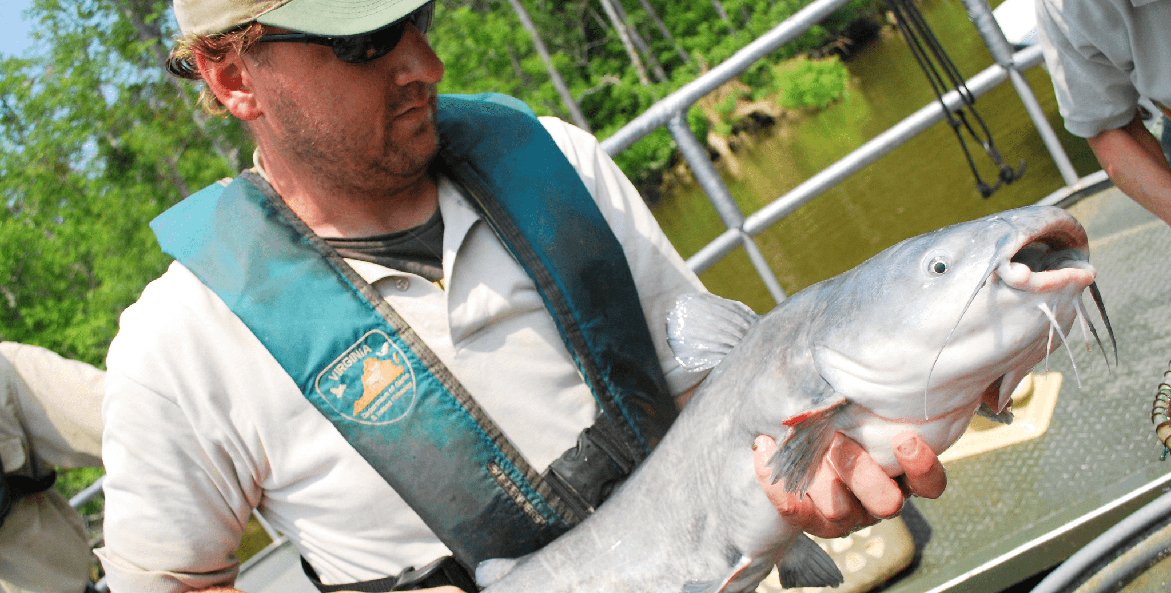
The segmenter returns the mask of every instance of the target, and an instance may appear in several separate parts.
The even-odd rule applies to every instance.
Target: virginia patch
[[[405,417],[416,399],[416,383],[414,373],[405,354],[383,331],[374,330],[369,332],[323,370],[317,377],[315,385],[318,395],[343,417],[362,424],[377,425],[393,423]]]

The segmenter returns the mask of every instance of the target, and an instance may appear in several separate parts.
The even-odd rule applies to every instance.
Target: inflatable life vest
[[[623,251],[579,176],[529,108],[503,95],[440,96],[437,117],[440,140],[439,162],[534,281],[580,371],[599,404],[597,423],[583,433],[578,445],[541,474],[529,465],[455,378],[384,299],[298,218],[260,176],[247,171],[225,186],[211,185],[163,213],[150,224],[163,248],[209,286],[261,341],[316,407],[410,505],[462,563],[470,567],[487,558],[520,556],[538,549],[583,519],[606,493],[598,484],[618,481],[648,454],[676,416]],[[363,382],[375,368],[380,381]]]

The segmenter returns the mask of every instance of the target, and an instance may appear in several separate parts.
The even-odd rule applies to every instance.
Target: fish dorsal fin
[[[668,315],[667,326],[668,341],[679,363],[686,369],[692,371],[706,370],[715,367],[744,337],[750,328],[760,317],[745,304],[708,293],[689,293],[679,297]]]
[[[799,533],[792,547],[777,564],[778,576],[783,588],[809,587],[836,587],[844,583],[844,577],[828,553],[804,533]]]
[[[789,427],[788,434],[769,460],[768,465],[772,470],[773,483],[784,478],[786,492],[803,495],[808,489],[817,468],[832,443],[836,431],[835,418],[849,403],[845,396],[838,393],[833,393],[822,401],[819,407],[788,418],[783,423]]]

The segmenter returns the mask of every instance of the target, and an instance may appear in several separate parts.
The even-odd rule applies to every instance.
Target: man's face
[[[424,174],[439,145],[435,126],[436,86],[443,74],[443,65],[414,25],[409,25],[395,48],[386,55],[369,62],[355,64],[339,61],[329,47],[298,43],[259,43],[245,57],[245,66],[253,76],[261,116],[252,124],[265,154],[298,164],[328,184],[378,194],[396,189]]]

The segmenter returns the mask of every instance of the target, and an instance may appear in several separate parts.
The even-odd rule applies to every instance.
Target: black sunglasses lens
[[[421,7],[411,14],[407,18],[413,22],[420,33],[426,35],[432,23],[434,14],[435,2],[431,1]]]
[[[332,48],[337,58],[342,61],[350,63],[360,63],[375,59],[380,56],[372,54],[377,50],[370,42],[369,36],[363,36],[340,38],[336,38],[332,40]]]
[[[434,11],[434,2],[429,2],[405,17],[381,29],[362,35],[333,39],[333,50],[338,59],[350,63],[362,63],[378,59],[393,50],[402,38],[408,23],[414,24],[421,34],[426,34],[431,24]]]

